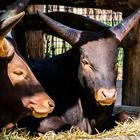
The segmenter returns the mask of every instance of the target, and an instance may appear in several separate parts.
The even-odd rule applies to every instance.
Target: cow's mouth
[[[22,99],[23,104],[26,109],[30,110],[30,115],[32,115],[37,118],[45,117],[54,110],[55,104],[53,101],[54,100],[48,99],[44,99],[43,97],[42,101],[40,98],[40,100],[36,97],[37,98],[32,98],[34,97],[30,98],[28,97],[27,99],[26,97]]]
[[[35,104],[32,108],[32,115],[37,118],[45,117],[49,116],[47,115],[52,112],[54,108],[55,107],[49,108],[48,108],[40,106],[35,106]]]
[[[102,106],[108,106],[112,105],[115,101],[116,100],[101,100],[97,102]]]
[[[41,113],[34,111],[32,111],[32,115],[36,118],[38,118],[47,117],[48,115],[48,113]]]

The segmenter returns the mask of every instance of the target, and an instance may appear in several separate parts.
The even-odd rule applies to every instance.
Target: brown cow
[[[6,12],[1,15],[0,20],[0,128],[4,127],[9,128],[13,127],[16,122],[22,117],[28,115],[32,115],[36,117],[45,117],[50,113],[52,112],[54,108],[54,104],[53,100],[49,97],[32,72],[28,66],[17,51],[16,47],[16,42],[11,37],[6,35],[12,30],[12,29],[21,19],[24,16],[25,12],[22,12],[25,6],[28,2],[28,0],[20,0],[22,1],[18,1],[8,8]]]
[[[127,18],[123,20],[120,24],[114,27],[106,29],[100,32],[84,31],[76,30],[68,27],[55,21],[47,16],[41,13],[39,13],[40,16],[51,29],[59,36],[70,43],[72,45],[72,49],[63,54],[48,59],[36,60],[31,61],[30,64],[35,75],[45,89],[54,100],[56,105],[54,112],[49,116],[40,120],[36,119],[26,119],[20,121],[20,126],[24,126],[29,128],[31,130],[35,130],[44,133],[50,130],[56,131],[56,132],[68,129],[72,126],[77,126],[81,129],[89,133],[94,133],[96,128],[100,131],[105,129],[109,129],[114,126],[116,120],[118,120],[121,115],[119,114],[112,116],[113,106],[116,99],[117,93],[116,88],[117,66],[116,68],[118,50],[118,46],[122,40],[133,27],[140,17],[140,10],[138,10],[133,13]]]

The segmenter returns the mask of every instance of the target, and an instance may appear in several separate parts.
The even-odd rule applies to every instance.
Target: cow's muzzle
[[[55,106],[55,104],[53,100],[46,95],[45,96],[37,95],[33,97],[26,97],[22,98],[22,100],[24,107],[28,109],[28,111],[29,109],[31,113],[30,114],[37,118],[45,117],[54,110]]]
[[[51,99],[47,99],[49,100],[44,101],[44,103],[40,105],[36,104],[32,104],[30,107],[34,110],[32,110],[32,115],[37,118],[46,117],[47,117],[49,113],[50,113],[54,110],[55,104],[54,103]]]
[[[103,88],[99,89],[96,93],[95,98],[98,103],[103,106],[108,106],[112,104],[116,101],[117,93],[116,89],[112,88],[114,89],[110,89]]]

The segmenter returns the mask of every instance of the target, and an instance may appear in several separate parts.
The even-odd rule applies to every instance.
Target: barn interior
[[[110,0],[112,1],[104,0],[91,0],[93,1],[85,0],[74,0],[76,1],[68,0],[63,1],[59,0],[41,0],[37,1],[31,0],[25,10],[26,14],[20,22],[14,29],[13,35],[19,47],[18,49],[20,53],[25,59],[29,58],[33,59],[51,57],[64,53],[72,47],[65,41],[55,36],[55,33],[45,26],[38,16],[37,12],[40,11],[60,22],[71,27],[82,30],[96,31],[100,31],[111,26],[114,26],[120,23],[122,19],[126,17],[137,8],[140,8],[140,0],[130,0],[126,1],[120,0]],[[126,111],[132,116],[139,117],[140,107],[140,93],[139,95],[140,87],[140,73],[139,75],[140,67],[140,54],[139,56],[140,48],[140,26],[139,21],[135,26],[125,38],[118,49],[119,49],[118,60],[118,73],[116,86],[119,94],[115,103],[114,112],[115,113],[122,111]],[[40,140],[53,139],[71,139],[73,136],[69,138],[68,135],[71,135],[67,132],[67,137],[59,136],[58,137],[55,133],[51,132],[44,135],[40,134]],[[77,138],[72,139],[86,139],[87,138],[96,140],[96,138],[92,136],[88,136],[83,132],[75,131],[75,127],[70,130]],[[7,0],[3,1],[1,0],[0,9],[1,13],[5,10],[8,5],[12,4],[16,0]],[[119,127],[123,124],[119,124],[117,129],[114,133],[109,134],[112,140],[119,136],[115,134],[119,129],[121,130],[125,128],[120,128]],[[132,132],[134,135],[130,134],[130,139],[139,139],[140,132],[138,132],[136,137],[133,128]],[[132,125],[137,129],[140,122],[136,120]],[[99,21],[104,24],[99,25],[91,20],[89,19],[93,19]],[[14,134],[21,133],[22,129],[18,130],[18,132],[13,131],[13,133],[9,135],[11,136]],[[97,140],[101,139],[107,140],[107,139],[104,133],[102,138],[98,137]],[[129,139],[125,133],[120,139]],[[27,138],[31,139],[28,135]],[[62,133],[60,134],[66,135],[66,134]],[[46,137],[50,135],[50,138]],[[5,131],[0,135],[4,134]],[[94,23],[94,28],[92,27]],[[124,127],[126,127],[126,123]],[[129,126],[132,128],[133,126]],[[127,129],[131,130],[130,128]]]

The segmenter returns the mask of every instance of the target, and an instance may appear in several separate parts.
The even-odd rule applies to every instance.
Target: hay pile
[[[29,131],[28,133],[25,129],[21,129],[17,128],[15,130],[8,132],[4,129],[3,130],[0,134],[0,140],[32,140],[33,137],[30,136]]]
[[[40,136],[36,137],[31,137],[28,132],[23,129],[17,129],[12,132],[7,133],[5,130],[0,134],[0,140],[140,140],[140,119],[130,119],[132,120],[131,122],[127,122],[123,124],[117,123],[117,126],[111,130],[109,131],[105,131],[101,133],[99,133],[95,135],[90,135],[84,132],[74,128],[71,128],[71,130],[65,132],[61,132],[57,134],[56,134],[53,132],[48,132],[44,135],[40,134]]]

